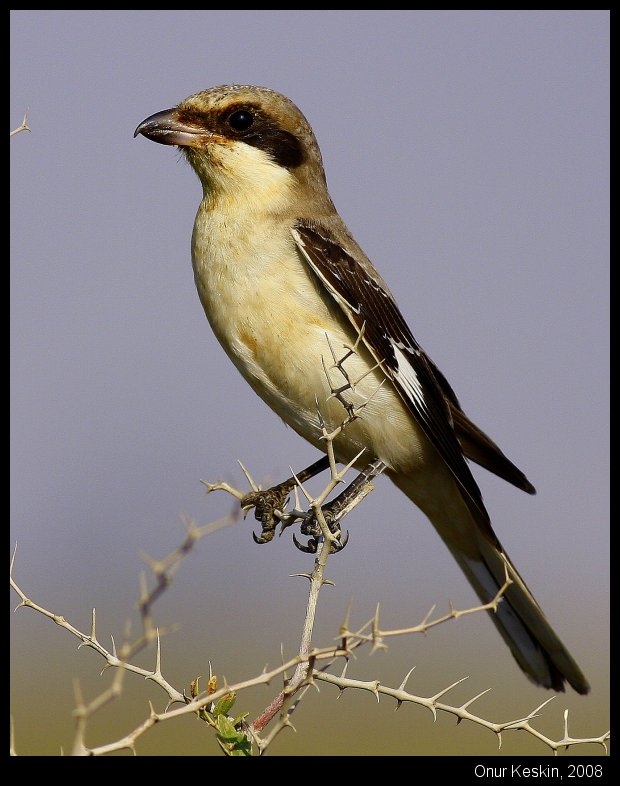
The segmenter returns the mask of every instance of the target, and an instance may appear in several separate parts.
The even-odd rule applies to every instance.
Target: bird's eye
[[[235,131],[241,132],[250,128],[254,122],[254,115],[250,112],[246,110],[236,110],[228,118],[228,125]]]

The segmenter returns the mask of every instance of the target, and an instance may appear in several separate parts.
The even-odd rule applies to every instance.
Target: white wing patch
[[[412,401],[416,402],[418,408],[423,411],[427,411],[427,407],[422,386],[416,373],[406,356],[397,343],[392,343],[395,357],[398,367],[398,371],[394,374],[394,378],[411,399]]]

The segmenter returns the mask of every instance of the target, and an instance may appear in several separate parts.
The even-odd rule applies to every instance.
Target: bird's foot
[[[241,497],[240,502],[242,508],[246,513],[253,506],[255,519],[261,523],[262,530],[260,535],[252,534],[256,543],[263,544],[269,542],[274,538],[278,524],[281,526],[281,532],[301,517],[294,514],[285,514],[284,511],[287,504],[290,492],[299,484],[315,476],[326,469],[329,465],[328,458],[324,456],[299,473],[268,489],[264,490],[257,489],[254,485],[254,490]]]
[[[342,506],[338,504],[338,498],[321,508],[323,518],[330,532],[334,537],[330,544],[330,553],[340,552],[347,544],[350,535],[347,531],[343,538],[339,523],[339,519],[342,512]],[[293,542],[298,549],[304,552],[313,554],[317,552],[319,544],[324,537],[323,531],[314,511],[309,511],[303,519],[300,530],[301,534],[310,537],[306,544],[301,543],[293,533]]]
[[[288,500],[288,496],[292,488],[289,480],[268,489],[249,492],[243,496],[240,501],[241,507],[245,510],[253,507],[255,519],[261,523],[261,534],[257,535],[253,532],[254,541],[260,545],[269,542],[274,538],[278,523],[283,524],[282,528],[284,529],[283,518],[283,512]]]
[[[314,508],[307,512],[296,510],[285,512],[290,493],[296,486],[319,473],[329,466],[327,458],[323,457],[302,472],[266,490],[261,490],[254,486],[253,490],[240,497],[240,503],[245,513],[253,507],[255,519],[261,523],[261,535],[252,534],[256,543],[263,544],[272,541],[280,524],[280,534],[288,527],[301,520],[301,534],[309,538],[304,545],[293,535],[295,547],[307,553],[316,553],[322,539],[330,539],[330,553],[340,552],[348,543],[348,532],[343,538],[339,523],[366,495],[372,488],[372,480],[385,469],[385,465],[378,459],[369,464],[337,497],[320,508],[321,516],[317,518],[318,513]]]

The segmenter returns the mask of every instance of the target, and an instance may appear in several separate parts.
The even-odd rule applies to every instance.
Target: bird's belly
[[[349,461],[364,449],[358,464],[365,465],[377,457],[399,471],[411,471],[424,464],[433,450],[392,384],[384,375],[361,342],[356,346],[357,336],[338,308],[302,263],[292,242],[282,242],[279,252],[272,256],[254,252],[240,265],[233,264],[231,258],[209,254],[209,248],[194,249],[195,278],[201,301],[215,335],[242,375],[260,397],[294,430],[321,450],[325,450],[324,429],[329,432],[339,427],[353,410],[357,415],[334,442],[339,460]],[[273,237],[269,246],[273,250]]]

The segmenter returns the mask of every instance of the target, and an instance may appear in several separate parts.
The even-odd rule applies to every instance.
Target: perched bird
[[[428,517],[483,603],[492,599],[504,583],[507,568],[512,582],[492,619],[525,675],[540,686],[563,692],[566,681],[581,695],[589,692],[589,684],[500,545],[467,460],[471,460],[528,493],[536,493],[528,479],[464,413],[450,384],[415,339],[388,287],[340,218],[328,191],[320,150],[310,124],[290,99],[265,87],[233,85],[215,87],[192,95],[171,109],[156,113],[140,123],[134,132],[158,143],[179,146],[202,183],[203,195],[193,226],[192,255],[195,282],[205,313],[220,344],[254,391],[299,434],[324,453],[323,427],[336,428],[344,419],[343,399],[358,414],[333,443],[338,461],[349,462],[364,450],[356,465],[361,469],[377,458],[385,465],[385,473]],[[344,387],[340,400],[329,393]]]

